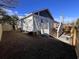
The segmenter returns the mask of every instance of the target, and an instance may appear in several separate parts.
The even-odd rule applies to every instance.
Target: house
[[[53,27],[56,31],[60,23],[56,21],[55,21],[53,25]]]
[[[28,15],[21,19],[21,29],[26,32],[26,31],[30,32],[31,31],[36,32],[40,32],[42,34],[50,34],[51,33],[52,25],[54,21],[54,19],[51,14],[49,10],[47,9],[42,9],[44,10],[39,10],[28,14]]]
[[[59,24],[59,22],[55,21],[54,22],[52,25],[53,29],[52,27],[51,37],[52,36],[56,38],[57,38],[57,31]]]

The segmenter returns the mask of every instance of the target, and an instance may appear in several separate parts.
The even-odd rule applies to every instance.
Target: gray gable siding
[[[37,15],[39,14],[41,16],[49,18],[53,20],[54,20],[54,19],[50,13],[48,9],[47,9],[40,11],[33,13]]]

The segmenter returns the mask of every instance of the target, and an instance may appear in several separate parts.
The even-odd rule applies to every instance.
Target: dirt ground
[[[21,33],[19,32],[12,31],[8,32],[4,32],[2,37],[2,41],[0,43],[0,59],[77,59],[76,52],[75,54],[75,49],[71,46],[62,42],[59,41],[52,37],[50,37],[46,35],[34,35],[30,34],[32,35],[28,34]]]
[[[79,33],[78,31],[78,36],[77,40],[76,51],[78,59],[79,59]]]
[[[77,40],[77,45],[75,50],[76,50],[77,55],[78,59],[79,59],[79,40]]]

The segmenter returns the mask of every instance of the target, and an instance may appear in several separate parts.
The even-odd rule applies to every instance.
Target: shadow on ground
[[[11,31],[12,32],[4,32],[3,34],[2,41],[0,43],[0,59],[77,59],[76,52],[75,54],[75,49],[71,46],[62,42],[59,41],[52,37],[50,37],[46,35],[34,35],[24,34],[19,32],[15,32]]]

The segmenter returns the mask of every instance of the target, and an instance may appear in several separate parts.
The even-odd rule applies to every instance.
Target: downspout
[[[34,13],[33,15],[33,32],[35,32],[35,24],[34,17]]]

